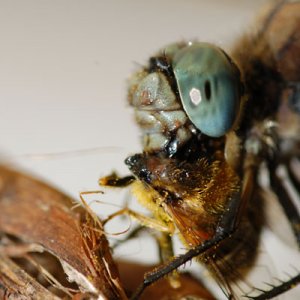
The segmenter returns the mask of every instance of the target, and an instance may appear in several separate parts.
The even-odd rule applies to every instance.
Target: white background
[[[148,57],[160,48],[168,43],[184,39],[197,39],[215,43],[228,50],[236,38],[245,32],[251,32],[250,24],[263,1],[230,0],[224,1],[211,0],[207,1],[194,0],[180,1],[142,1],[136,0],[124,1],[68,0],[28,1],[2,0],[0,6],[0,147],[3,161],[19,167],[55,185],[77,199],[79,192],[98,189],[97,179],[115,169],[126,175],[127,170],[123,163],[125,157],[140,150],[138,137],[139,133],[132,119],[132,112],[126,105],[126,79],[135,70],[137,65],[145,63]],[[118,255],[123,258],[148,260],[152,261],[157,257],[154,246],[146,246],[146,252],[141,243],[133,249]],[[102,217],[108,213],[107,205],[94,205]],[[122,205],[124,194],[112,193],[114,202]],[[56,153],[67,152],[54,156],[46,156],[40,161],[38,154]],[[281,262],[286,255],[284,251],[279,258]],[[99,197],[109,203],[109,197]],[[287,272],[291,270],[291,265],[287,264]],[[90,151],[75,152],[84,148]],[[95,148],[101,149],[93,152]]]

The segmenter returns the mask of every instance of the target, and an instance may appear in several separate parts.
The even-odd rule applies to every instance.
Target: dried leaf
[[[31,244],[39,245],[41,250],[53,255],[60,263],[65,274],[69,282],[75,282],[78,292],[88,293],[99,299],[123,299],[127,298],[120,284],[118,272],[110,253],[109,247],[100,222],[94,222],[92,216],[82,207],[73,208],[74,201],[51,187],[32,178],[0,166],[0,232],[12,237],[10,243],[14,243],[16,250]],[[10,293],[13,288],[6,282],[1,282]],[[23,259],[28,266],[28,253],[24,252]],[[65,288],[75,289],[70,285]],[[33,259],[38,259],[30,254]],[[26,283],[27,277],[23,277]],[[42,271],[40,275],[46,273]],[[23,295],[23,290],[19,293]],[[25,262],[21,264],[25,266]]]

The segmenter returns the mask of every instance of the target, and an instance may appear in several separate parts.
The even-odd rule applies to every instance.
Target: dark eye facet
[[[204,87],[205,96],[207,100],[210,100],[211,96],[211,86],[209,81],[206,81]]]
[[[235,67],[224,52],[217,47],[206,43],[194,43],[183,48],[174,55],[173,62],[173,69],[183,107],[191,121],[200,131],[209,136],[214,137],[219,137],[227,133],[232,127],[236,119],[238,109],[240,105],[240,94],[239,89],[240,83],[240,79]]]

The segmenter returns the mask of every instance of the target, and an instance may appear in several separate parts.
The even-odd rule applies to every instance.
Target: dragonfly
[[[300,3],[296,1],[279,1],[262,16],[260,29],[241,38],[230,53],[213,44],[196,41],[183,41],[166,46],[148,60],[147,64],[139,69],[129,80],[128,102],[134,109],[135,119],[141,131],[143,152],[127,157],[125,163],[132,174],[120,178],[115,172],[100,179],[101,186],[124,187],[130,186],[134,195],[151,213],[151,218],[126,208],[112,216],[125,213],[137,220],[142,226],[154,229],[160,233],[158,240],[162,265],[145,274],[143,282],[131,298],[139,299],[146,287],[169,274],[171,285],[176,286],[177,268],[195,258],[209,270],[220,285],[225,286],[225,292],[230,299],[236,298],[230,284],[252,267],[256,259],[260,233],[266,222],[264,206],[267,191],[273,195],[274,201],[278,202],[287,217],[296,242],[300,247],[300,216],[296,204],[279,171],[283,168],[298,201],[300,193],[299,160],[300,156],[300,59]],[[281,294],[300,282],[300,273],[263,291],[251,299],[269,299]],[[179,235],[187,250],[184,254],[174,257],[171,238],[175,233]],[[259,180],[263,172],[268,181],[267,187]]]

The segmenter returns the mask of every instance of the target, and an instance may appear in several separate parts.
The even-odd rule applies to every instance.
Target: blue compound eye
[[[209,136],[214,137],[220,137],[229,131],[232,127],[235,121],[240,103],[240,91],[239,93],[240,80],[236,68],[223,51],[217,47],[206,43],[195,43],[180,50],[174,55],[172,64],[180,95],[183,107],[190,120],[200,131]]]

